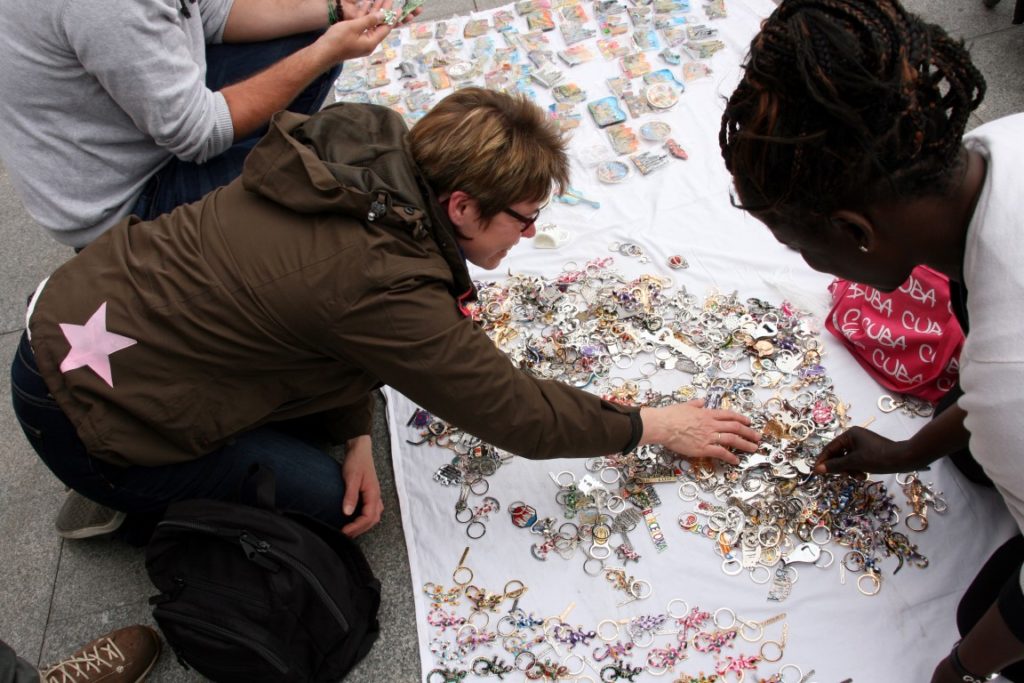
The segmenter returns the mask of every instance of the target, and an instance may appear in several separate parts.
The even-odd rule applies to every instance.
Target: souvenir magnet
[[[365,77],[356,73],[345,73],[343,72],[335,82],[334,86],[337,93],[347,93],[359,90],[365,89],[367,81]]]
[[[648,73],[643,76],[644,82],[649,85],[657,83],[668,83],[674,86],[681,94],[685,89],[684,84],[678,81],[670,70],[666,68]]]
[[[539,249],[555,249],[560,247],[569,241],[569,232],[552,223],[547,223],[542,225],[537,226],[536,234],[533,240],[533,247]]]
[[[467,22],[464,27],[463,32],[464,38],[473,38],[485,35],[490,29],[490,24],[488,20],[484,19],[475,19]]]
[[[586,92],[577,85],[571,84],[558,85],[552,89],[552,95],[556,102],[563,103],[579,103],[586,100]]]
[[[629,175],[629,168],[625,163],[618,161],[607,161],[598,166],[597,171],[597,177],[602,182],[611,184],[618,183],[626,179]]]
[[[684,81],[691,82],[702,78],[709,77],[712,72],[710,66],[705,63],[696,61],[684,63],[682,71]]]
[[[633,41],[637,48],[642,51],[658,49],[659,43],[656,32],[652,29],[642,30],[638,29],[633,32]]]
[[[713,1],[704,6],[705,15],[710,19],[719,19],[727,17],[727,12],[725,4],[725,0],[711,0]]]
[[[626,120],[626,114],[622,110],[616,97],[607,97],[588,103],[588,109],[595,122],[599,127],[603,128]]]
[[[600,203],[596,201],[587,198],[575,188],[571,187],[567,187],[564,195],[557,195],[553,198],[559,202],[573,206],[583,204],[595,209],[600,209]]]
[[[642,175],[646,175],[663,166],[668,162],[668,156],[655,154],[648,151],[630,156],[630,159]]]
[[[718,29],[701,24],[690,25],[686,28],[688,39],[691,41],[702,41],[716,38],[718,34]]]
[[[638,141],[632,129],[624,124],[617,124],[606,129],[610,143],[615,151],[619,154],[630,154],[636,151],[638,146]]]
[[[660,109],[668,109],[674,106],[679,100],[679,94],[676,88],[672,85],[668,83],[657,83],[648,87],[646,91],[646,99],[651,106]]]
[[[448,75],[454,79],[461,79],[467,77],[472,72],[474,67],[471,63],[464,61],[450,63],[447,68]]]
[[[565,50],[557,53],[560,59],[571,67],[590,61],[594,59],[594,55],[588,47],[584,45],[575,45]]]
[[[671,65],[677,65],[681,63],[681,55],[672,51],[671,49],[665,47],[659,54],[662,60]],[[685,77],[685,68],[684,70],[684,79]]]
[[[499,10],[493,15],[494,28],[500,32],[505,30],[514,25],[515,17],[512,13],[505,10]]]
[[[628,54],[620,59],[620,66],[623,72],[627,77],[632,78],[638,77],[650,72],[652,67],[647,60],[644,53]]]
[[[684,160],[688,160],[688,155],[684,148],[682,148],[673,138],[668,138],[665,143],[665,147],[670,154],[675,157]]]
[[[527,15],[527,24],[530,31],[550,31],[556,29],[556,24],[550,10],[545,9]]]
[[[725,48],[725,44],[719,40],[711,40],[700,42],[691,42],[687,44],[686,48],[689,53],[700,59],[706,59],[710,58],[719,51]]]
[[[656,142],[661,142],[667,139],[671,132],[671,128],[669,124],[661,121],[651,121],[640,127],[639,132],[642,138],[649,141]]]
[[[674,27],[662,30],[662,36],[667,44],[674,47],[685,43],[686,39],[686,34],[684,30],[678,27]]]
[[[595,30],[585,27],[582,23],[571,21],[561,24],[560,29],[564,42],[568,47],[592,38],[598,34]]]
[[[407,61],[399,62],[397,69],[399,72],[399,79],[408,79],[415,78],[416,74],[416,66],[414,63]]]
[[[599,26],[601,33],[606,36],[612,36],[623,35],[629,32],[629,27],[624,17],[616,15],[602,17]]]

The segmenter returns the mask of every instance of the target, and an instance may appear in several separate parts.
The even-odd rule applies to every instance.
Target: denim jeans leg
[[[152,467],[139,466],[119,467],[91,457],[70,421],[53,399],[37,369],[30,345],[24,333],[11,369],[14,411],[27,438],[40,457],[61,481],[87,497],[109,507],[133,514],[159,515],[170,503],[193,498],[209,498],[238,502],[243,483],[252,465],[256,463],[269,468],[275,473],[278,507],[303,512],[340,529],[355,516],[343,516],[341,510],[345,487],[340,464],[325,452],[295,437],[280,433],[269,427],[262,427],[239,436],[217,451],[185,462]]]
[[[345,488],[340,464],[326,453],[297,438],[280,433],[269,427],[262,427],[236,437],[232,442],[211,453],[190,461],[157,467],[131,467],[110,475],[115,488],[135,509],[158,500],[164,507],[174,501],[199,498],[239,501],[242,487],[252,465],[258,464],[273,471],[276,483],[277,506],[282,509],[299,511],[340,529],[354,517],[345,517],[341,511]]]
[[[214,189],[226,185],[239,176],[248,153],[268,129],[264,126],[247,137],[237,141],[225,152],[201,164],[173,159],[156,173],[147,184],[133,210],[134,214],[145,220],[151,220],[174,209],[178,206],[196,201]],[[208,45],[206,50],[207,68],[206,85],[212,90],[217,90],[252,76],[311,44],[323,34],[320,30],[254,43],[239,43]],[[307,114],[316,113],[322,106],[342,67],[338,65],[316,78],[285,108],[290,111]]]
[[[15,415],[28,441],[47,466],[63,483],[89,498],[106,505],[116,507],[107,502],[111,493],[111,485],[104,476],[102,463],[89,456],[73,425],[55,402],[38,371],[27,335],[23,334],[11,366],[11,381],[12,399]]]

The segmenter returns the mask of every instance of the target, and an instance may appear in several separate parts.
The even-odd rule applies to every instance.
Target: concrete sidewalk
[[[9,382],[0,382],[0,409],[0,582],[0,638],[10,643],[21,656],[36,663],[58,659],[99,634],[132,622],[152,623],[147,598],[154,592],[143,567],[143,552],[107,539],[63,541],[53,531],[53,520],[65,494],[62,486],[36,457],[23,436],[10,407]],[[384,489],[386,512],[380,525],[359,540],[383,584],[382,635],[372,652],[348,680],[362,682],[421,681],[408,562],[389,455],[387,430],[379,419],[374,436],[378,469]],[[965,40],[988,83],[988,93],[982,106],[972,118],[971,127],[1024,109],[1024,26],[1010,26],[1014,0],[1005,0],[993,10],[986,9],[980,1],[908,0],[907,7]],[[57,245],[28,217],[11,187],[6,171],[0,166],[0,234],[4,245],[0,286],[0,358],[10,361],[23,328],[26,298],[44,276],[73,255],[70,249]],[[428,0],[422,20],[429,21],[506,4],[495,0]],[[202,677],[181,667],[166,650],[150,680],[161,682],[196,681]]]

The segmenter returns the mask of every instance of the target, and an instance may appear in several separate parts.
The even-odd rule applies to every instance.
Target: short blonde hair
[[[476,87],[462,88],[446,97],[413,126],[409,134],[409,143],[413,157],[433,190],[438,194],[461,190],[476,199],[482,220],[487,221],[513,203],[545,200],[554,188],[563,194],[569,182],[569,163],[566,151],[567,143],[542,109],[521,95],[512,95]]]

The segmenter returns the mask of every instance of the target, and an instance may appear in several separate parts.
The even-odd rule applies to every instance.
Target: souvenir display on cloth
[[[765,0],[742,0],[716,1],[525,0],[506,7],[430,24],[396,27],[387,44],[368,58],[348,62],[336,88],[337,100],[391,105],[410,123],[456,88],[481,84],[533,99],[567,137],[572,187],[564,189],[494,273],[472,272],[481,285],[474,316],[515,364],[539,377],[571,383],[611,401],[651,405],[696,400],[745,413],[763,435],[761,448],[733,465],[684,460],[654,448],[543,462],[504,453],[386,390],[393,459],[414,584],[423,681],[550,680],[715,683],[913,680],[947,653],[956,636],[954,586],[964,583],[1015,528],[1004,511],[983,496],[967,496],[950,467],[860,481],[806,473],[821,445],[847,426],[868,423],[891,438],[905,438],[925,421],[929,405],[894,389],[885,393],[801,308],[828,310],[810,299],[831,280],[814,273],[729,201],[728,179],[716,144],[722,99],[739,77],[744,51],[773,4]],[[859,642],[872,657],[852,656],[848,642]]]

